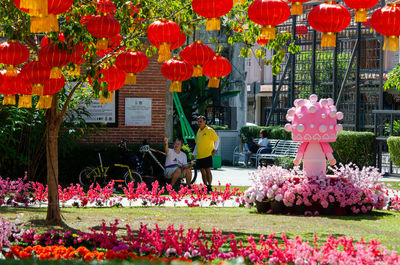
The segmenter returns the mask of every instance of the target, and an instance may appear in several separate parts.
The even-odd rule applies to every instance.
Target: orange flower
[[[84,256],[83,260],[86,262],[90,261],[94,259],[94,254],[90,252],[89,252]]]

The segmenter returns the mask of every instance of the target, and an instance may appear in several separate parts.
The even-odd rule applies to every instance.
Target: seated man
[[[178,178],[186,177],[186,182],[189,186],[192,177],[191,174],[191,164],[187,165],[187,157],[185,153],[181,151],[182,145],[182,141],[178,139],[175,141],[173,149],[168,148],[168,138],[164,138],[166,158],[165,166],[165,170],[164,174],[167,179],[171,179],[171,185],[174,186]]]
[[[267,132],[265,129],[261,129],[260,132],[260,138],[258,142],[256,142],[253,140],[249,141],[245,146],[246,153],[245,157],[244,166],[247,167],[249,158],[253,153],[257,153],[258,149],[263,148],[265,148],[262,153],[267,153],[271,152],[271,149],[267,147],[269,147],[269,142],[267,136]]]

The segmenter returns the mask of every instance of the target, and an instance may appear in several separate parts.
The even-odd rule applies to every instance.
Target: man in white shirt
[[[165,170],[164,174],[167,179],[171,179],[171,184],[173,187],[178,179],[185,177],[187,185],[189,185],[192,177],[191,172],[190,165],[187,164],[187,157],[185,153],[181,151],[182,145],[182,140],[177,139],[174,144],[174,148],[172,149],[168,147],[168,138],[164,138],[166,158],[165,166]]]

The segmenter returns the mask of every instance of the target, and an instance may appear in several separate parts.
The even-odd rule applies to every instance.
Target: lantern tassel
[[[399,36],[385,36],[385,40],[383,48],[383,50],[396,51],[398,51],[399,45]]]
[[[355,15],[355,22],[363,22],[367,21],[367,10],[365,9],[357,9]]]
[[[13,66],[9,66],[7,67],[6,68],[6,76],[14,76],[14,77],[18,75],[17,68],[16,68]]]
[[[113,101],[114,95],[114,91],[110,91],[109,94],[109,96],[107,100],[107,103],[112,103]]]
[[[62,73],[61,69],[57,67],[53,67],[50,72],[50,79],[60,79],[62,75]]]
[[[167,61],[171,58],[172,54],[170,48],[170,43],[161,43],[159,46],[159,53],[158,62],[165,62]]]
[[[36,106],[37,109],[47,109],[51,108],[53,97],[53,95],[44,95],[39,97],[39,100]]]
[[[191,76],[196,77],[201,77],[203,74],[202,75],[203,69],[201,65],[194,65],[193,68],[193,75]]]
[[[3,105],[15,105],[16,103],[15,96],[13,95],[5,95],[3,99]]]
[[[220,78],[216,77],[211,77],[213,78],[210,78],[208,85],[208,87],[217,88],[219,87],[220,82]]]
[[[104,50],[108,48],[108,39],[106,38],[101,38],[97,40],[96,47],[99,50]]]
[[[39,95],[39,96],[43,95],[43,85],[41,84],[34,84],[32,87],[32,94],[35,95]]]
[[[275,27],[271,26],[262,26],[261,31],[261,38],[268,39],[268,40],[273,39],[275,39],[276,34],[276,30]]]
[[[41,16],[39,15],[47,16],[48,14],[48,1],[46,0],[21,0],[20,3],[20,8],[29,10],[29,15],[34,16]]]
[[[291,8],[291,15],[299,15],[303,14],[303,6],[301,2],[293,2]]]
[[[69,75],[74,76],[79,76],[81,71],[80,65],[78,64],[74,64],[74,68],[70,68],[68,72]]]
[[[206,31],[219,31],[220,29],[220,19],[218,18],[208,18],[207,20],[206,27]]]
[[[126,75],[125,84],[136,84],[136,75],[133,73],[129,73]]]
[[[332,32],[328,32],[326,33],[324,32],[322,36],[321,43],[321,47],[336,47],[336,34]]]
[[[32,108],[32,96],[30,95],[20,95],[18,105],[18,107],[23,108]]]
[[[235,5],[239,5],[237,4],[241,5],[244,5],[245,4],[245,0],[234,0],[233,3]]]
[[[169,91],[172,92],[181,92],[182,90],[182,82],[180,81],[173,81],[171,84]]]
[[[54,14],[50,14],[46,16],[39,15],[41,16],[32,16],[31,19],[31,25],[30,29],[31,33],[55,32],[59,32],[59,27],[57,18]]]

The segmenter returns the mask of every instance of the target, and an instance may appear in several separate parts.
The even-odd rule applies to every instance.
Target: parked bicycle
[[[124,160],[124,163],[118,163],[107,166],[103,165],[103,160],[101,154],[102,150],[96,150],[98,154],[99,162],[99,166],[96,167],[90,166],[85,167],[79,174],[79,181],[82,186],[87,187],[94,183],[99,183],[103,185],[107,184],[109,181],[114,180],[117,182],[127,183],[127,179],[130,182],[140,183],[143,181],[141,174],[136,170],[140,168],[140,162],[138,158],[130,153],[126,146],[126,141],[122,140],[118,146],[121,154]]]

